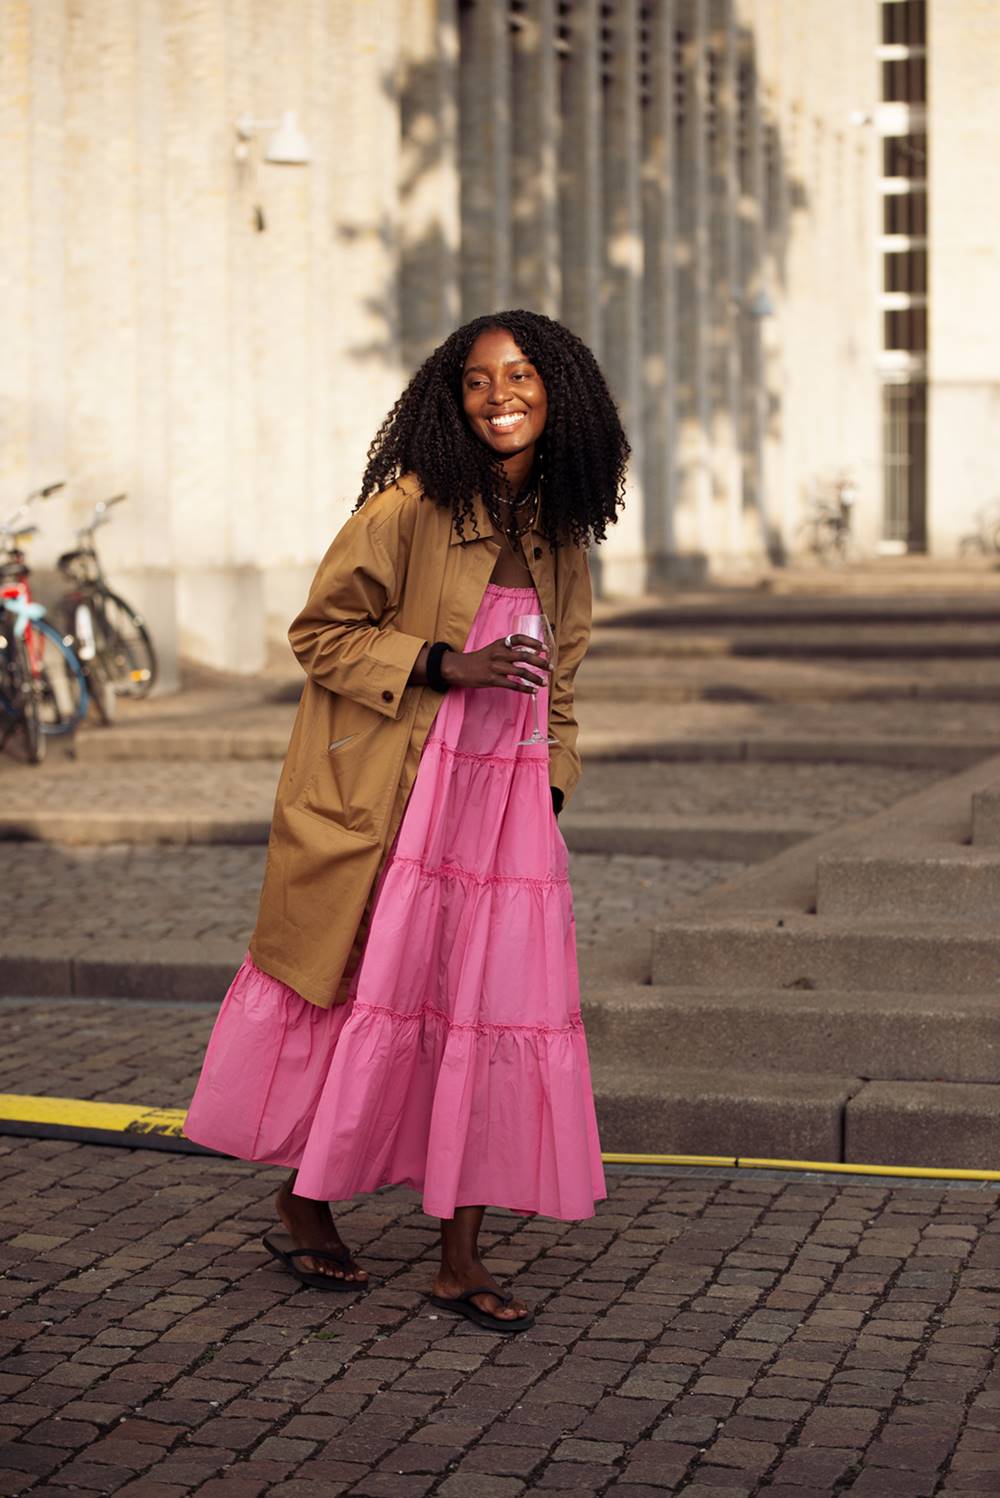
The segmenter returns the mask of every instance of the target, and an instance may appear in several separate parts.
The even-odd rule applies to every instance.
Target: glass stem
[[[534,725],[534,737],[536,740],[541,737],[539,724],[538,713],[537,690],[532,696],[533,719]]]

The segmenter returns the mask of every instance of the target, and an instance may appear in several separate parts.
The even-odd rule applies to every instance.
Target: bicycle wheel
[[[40,705],[41,713],[41,732],[47,735],[59,735],[72,732],[85,719],[89,703],[89,695],[83,667],[70,645],[55,627],[46,620],[38,620],[33,626],[41,644],[42,654]]]
[[[18,717],[24,733],[26,754],[29,762],[35,764],[41,763],[45,752],[45,741],[41,729],[40,700],[40,683],[37,688],[25,639],[15,636],[13,643],[13,659],[14,691]]]
[[[149,632],[141,616],[120,596],[109,590],[102,590],[93,594],[92,601],[98,655],[104,658],[106,676],[121,696],[142,697],[148,695],[157,678],[157,660]]]

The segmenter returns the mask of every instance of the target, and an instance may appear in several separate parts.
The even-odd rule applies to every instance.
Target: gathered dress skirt
[[[606,1193],[580,1005],[573,910],[566,848],[551,806],[547,744],[521,745],[533,728],[529,694],[482,687],[451,690],[442,698],[398,833],[377,885],[365,947],[346,1002],[324,1010],[245,959],[222,1003],[184,1127],[188,1138],[230,1155],[296,1169],[295,1194],[318,1200],[340,1200],[393,1183],[418,1188],[427,1214],[448,1219],[462,1205],[491,1205],[568,1220],[588,1217]],[[535,591],[489,584],[464,647],[474,651],[515,630],[517,615],[540,611]],[[547,691],[536,696],[544,734]]]

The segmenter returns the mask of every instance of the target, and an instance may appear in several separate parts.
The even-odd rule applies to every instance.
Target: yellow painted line
[[[0,1120],[13,1123],[34,1124],[134,1135],[153,1134],[169,1137],[181,1137],[186,1109],[162,1109],[145,1106],[63,1098],[8,1094],[0,1094]]]
[[[672,1154],[668,1155],[650,1154],[635,1154],[611,1152],[603,1152],[602,1157],[603,1163],[630,1164],[647,1164],[689,1166],[735,1167],[738,1163],[735,1157],[722,1157],[703,1155]]]
[[[1000,1171],[945,1169],[929,1167],[858,1164],[835,1162],[788,1161],[777,1159],[759,1159],[740,1157],[738,1163],[740,1168],[756,1169],[761,1168],[866,1175],[877,1175],[959,1180],[1000,1181]]]
[[[0,1093],[0,1132],[4,1124],[46,1127],[109,1135],[122,1134],[132,1142],[143,1135],[166,1141],[176,1139],[191,1147],[182,1134],[187,1110],[64,1098]],[[889,1177],[1000,1182],[1000,1170],[951,1170],[928,1167],[715,1155],[603,1152],[604,1163],[685,1167],[714,1167]]]

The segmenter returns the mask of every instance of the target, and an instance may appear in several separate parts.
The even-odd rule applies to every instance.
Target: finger
[[[500,657],[501,662],[506,668],[527,666],[536,671],[551,674],[552,667],[546,655],[524,650],[511,649],[504,651]]]
[[[529,685],[513,676],[503,675],[493,680],[492,685],[510,690],[537,695],[539,689],[537,685]]]

